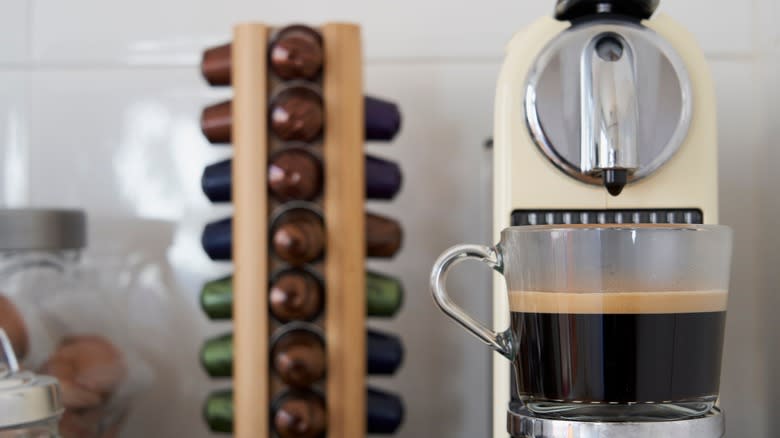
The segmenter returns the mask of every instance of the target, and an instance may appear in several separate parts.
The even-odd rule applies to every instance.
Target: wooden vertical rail
[[[326,395],[328,403],[328,438],[358,438],[366,435],[366,399],[365,376],[366,372],[364,270],[365,248],[364,199],[365,184],[364,180],[362,62],[360,32],[357,25],[333,23],[322,27],[325,48],[324,89],[325,114],[324,161],[324,213],[327,232],[327,245],[325,263],[326,301],[325,332],[327,337],[328,373],[326,385]]]
[[[232,51],[232,83],[234,88],[232,137],[234,146],[233,171],[233,199],[235,210],[233,223],[234,297],[233,313],[234,323],[234,396],[235,416],[234,433],[237,438],[261,438],[269,434],[269,378],[268,355],[269,329],[266,293],[268,282],[267,236],[269,215],[266,182],[268,148],[267,117],[267,73],[266,58],[268,29],[262,24],[240,24],[234,28]]]

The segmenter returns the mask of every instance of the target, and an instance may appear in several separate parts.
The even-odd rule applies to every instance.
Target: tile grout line
[[[55,71],[88,70],[151,70],[174,69],[189,69],[198,68],[198,63],[125,63],[108,61],[110,62],[46,62],[6,63],[0,62],[0,70],[15,71]],[[495,65],[503,63],[503,58],[499,57],[389,57],[385,58],[368,58],[365,63],[365,67],[396,65],[445,65],[449,64],[472,65]],[[754,61],[767,56],[776,56],[776,52],[771,50],[758,50],[748,53],[728,52],[704,54],[709,61]]]
[[[24,79],[24,99],[23,103],[25,115],[22,128],[23,132],[24,152],[23,165],[25,168],[25,173],[23,185],[22,204],[29,206],[31,201],[31,186],[32,164],[30,159],[32,144],[32,136],[34,124],[32,115],[34,110],[33,101],[33,89],[32,80],[28,72]],[[34,3],[38,0],[28,0],[26,7],[26,11],[27,15],[26,19],[27,27],[25,35],[26,39],[25,44],[27,62],[32,62],[33,58],[34,18]]]
[[[26,38],[25,45],[26,55],[26,59],[31,62],[33,58],[32,54],[33,46],[33,36],[34,22],[33,18],[34,8],[33,3],[37,0],[29,0],[27,3],[26,19],[27,27],[25,34]]]

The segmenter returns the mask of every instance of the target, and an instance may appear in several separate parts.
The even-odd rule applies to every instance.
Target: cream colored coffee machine
[[[543,17],[515,35],[509,43],[496,90],[494,124],[494,239],[498,242],[500,230],[511,225],[601,223],[718,223],[716,110],[713,83],[705,57],[691,34],[667,15],[655,12],[658,1],[615,0],[611,1],[558,0],[554,16]],[[493,363],[493,436],[506,438],[508,427],[514,437],[647,436],[638,429],[611,430],[588,424],[547,424],[531,417],[506,412],[510,402],[510,362],[496,354]],[[710,419],[679,430],[681,436],[721,436],[724,416],[718,412]],[[494,281],[494,327],[508,327],[506,293],[502,279]],[[650,436],[677,436],[660,429],[648,432]]]

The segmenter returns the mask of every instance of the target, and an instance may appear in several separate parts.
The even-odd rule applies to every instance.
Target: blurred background
[[[401,162],[405,178],[403,191],[393,203],[371,202],[369,209],[401,219],[406,245],[396,259],[370,266],[403,278],[407,294],[404,308],[395,319],[375,325],[401,334],[408,354],[399,375],[375,383],[404,395],[408,417],[398,436],[406,438],[437,436],[468,438],[486,436],[489,422],[489,350],[450,323],[432,304],[426,282],[434,258],[445,248],[459,242],[490,243],[491,152],[483,143],[491,135],[493,94],[504,45],[514,33],[541,15],[551,15],[554,1],[483,0],[478,2],[318,0],[276,1],[137,0],[129,3],[88,0],[0,0],[0,205],[84,208],[89,216],[89,255],[117,257],[134,266],[135,295],[127,300],[128,337],[140,346],[152,367],[150,387],[134,407],[123,432],[124,437],[211,437],[201,418],[201,402],[211,390],[227,387],[230,381],[210,381],[198,363],[198,351],[204,338],[231,330],[228,324],[209,323],[196,302],[203,282],[231,272],[231,265],[210,262],[199,245],[203,224],[230,214],[230,206],[213,206],[198,186],[204,166],[231,154],[229,148],[209,145],[200,132],[198,121],[202,107],[230,96],[232,90],[208,88],[197,67],[204,47],[229,41],[234,22],[255,20],[275,24],[353,21],[363,26],[366,92],[397,101],[404,115],[404,128],[394,143],[368,146],[371,153]],[[780,344],[777,340],[780,273],[780,160],[778,111],[780,98],[780,7],[776,1],[662,0],[660,9],[688,27],[703,47],[713,71],[718,99],[721,222],[736,228],[736,241],[721,394],[730,436],[768,437],[780,428],[780,417],[771,413],[780,403]],[[468,265],[450,283],[464,307],[485,321],[490,317],[489,273]]]

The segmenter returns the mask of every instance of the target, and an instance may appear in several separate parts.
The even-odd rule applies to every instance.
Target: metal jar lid
[[[0,357],[0,430],[10,428],[20,427],[30,424],[46,421],[60,416],[64,409],[57,379],[47,376],[41,376],[28,372],[20,372],[17,361],[10,342],[4,331],[0,328],[0,342],[1,346]]]
[[[48,250],[81,249],[86,245],[86,217],[84,212],[80,210],[52,209],[0,209],[0,250]]]

